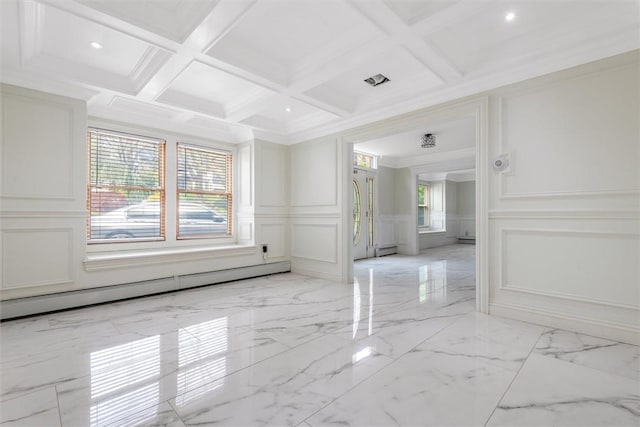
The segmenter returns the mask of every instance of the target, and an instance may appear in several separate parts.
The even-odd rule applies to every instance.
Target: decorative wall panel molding
[[[593,231],[518,228],[500,228],[500,236],[498,282],[500,290],[528,293],[629,309],[640,309],[640,290],[636,285],[640,279],[639,267],[637,261],[640,257],[640,235],[634,234]]]
[[[74,258],[73,241],[73,228],[65,228],[16,229],[2,230],[2,289],[33,287],[70,283],[74,282],[74,273],[73,262]]]
[[[338,161],[337,144],[334,137],[330,140],[323,140],[300,144],[293,146],[291,150],[291,207],[338,207],[338,180],[334,171],[338,170]]]
[[[291,227],[292,233],[292,257],[324,262],[329,263],[336,264],[338,260],[337,254],[338,250],[338,224],[297,224],[293,223]]]
[[[285,240],[286,232],[286,227],[284,223],[263,223],[259,225],[261,231],[260,231],[259,236],[260,242],[256,242],[259,249],[261,244],[268,244],[268,258],[286,257],[286,244]]]
[[[10,93],[3,91],[2,132],[2,198],[35,199],[74,200],[74,174],[76,166],[74,161],[76,157],[74,152],[75,122],[74,108],[67,104]],[[32,117],[38,117],[41,122],[38,126],[33,126]]]
[[[613,196],[640,195],[640,177],[637,166],[637,157],[627,155],[637,147],[640,131],[637,126],[631,126],[640,114],[640,101],[636,95],[640,89],[637,76],[640,72],[638,62],[535,85],[520,87],[516,90],[508,90],[498,98],[498,144],[500,153],[511,153],[511,171],[498,175],[500,199],[602,197]],[[551,172],[546,174],[537,173],[541,167]],[[535,125],[543,122],[544,126]]]
[[[74,218],[78,219],[83,218],[87,218],[89,212],[83,211],[0,211],[0,218],[11,219],[63,219]]]
[[[576,220],[621,220],[638,221],[640,218],[640,210],[611,210],[601,209],[597,210],[591,209],[578,209],[562,210],[558,209],[538,210],[513,209],[509,210],[493,210],[489,211],[489,220],[510,219],[548,219],[555,220],[559,219]]]
[[[263,145],[261,148],[261,163],[263,178],[262,183],[268,183],[270,184],[261,186],[260,201],[260,205],[264,207],[284,207],[286,203],[286,193],[285,189],[287,184],[285,150],[273,148]]]
[[[253,207],[254,199],[254,184],[253,180],[254,174],[253,170],[254,162],[253,155],[254,151],[252,146],[248,144],[239,147],[236,163],[238,169],[237,174],[240,190],[238,200],[238,205],[240,209],[249,209]]]

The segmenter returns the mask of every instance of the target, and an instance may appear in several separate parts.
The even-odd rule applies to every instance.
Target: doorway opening
[[[369,171],[351,167],[350,171],[357,172],[350,176],[349,218],[352,226],[347,250],[348,276],[354,278],[354,261],[362,262],[381,253],[376,249],[392,247],[389,257],[375,258],[375,263],[394,263],[394,257],[415,257],[416,264],[431,251],[439,257],[475,253],[470,262],[474,265],[472,277],[477,311],[488,313],[488,296],[486,236],[488,232],[488,219],[486,193],[487,159],[487,98],[482,98],[423,111],[385,121],[384,125],[365,127],[342,136],[349,146],[348,153],[354,161],[354,152],[364,151],[376,155],[378,166],[369,182]],[[425,134],[435,135],[435,147],[425,148],[419,144]],[[421,275],[431,277],[426,271],[445,270],[444,265],[431,264]]]

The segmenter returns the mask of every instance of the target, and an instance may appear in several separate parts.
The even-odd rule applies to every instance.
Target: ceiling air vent
[[[374,87],[387,82],[391,80],[387,78],[387,77],[381,74],[377,74],[364,80],[367,83]]]

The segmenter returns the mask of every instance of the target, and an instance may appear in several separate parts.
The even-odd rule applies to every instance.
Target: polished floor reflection
[[[419,257],[392,256],[356,262],[353,286],[291,274],[284,274],[1,323],[1,425],[35,426],[237,425],[347,426],[398,425],[512,426],[517,425],[640,425],[640,349],[635,346],[475,313],[474,246],[456,245],[424,251]]]

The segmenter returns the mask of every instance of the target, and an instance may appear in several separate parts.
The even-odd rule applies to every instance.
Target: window
[[[358,245],[360,241],[361,235],[361,211],[362,207],[361,194],[359,186],[358,181],[354,179],[353,182],[353,222],[354,226],[353,235],[353,241],[354,245]]]
[[[377,167],[377,161],[375,156],[370,154],[354,151],[354,166],[358,166],[363,168],[376,169]]]
[[[89,178],[87,204],[90,212],[87,230],[87,238],[90,243],[118,241],[122,239],[163,240],[165,236],[164,223],[165,207],[165,169],[165,141],[153,138],[98,129],[88,129]]]
[[[418,187],[418,227],[429,227],[429,186],[420,184]]]
[[[180,239],[202,237],[223,237],[231,235],[232,229],[232,154],[227,152],[178,143],[178,186],[178,218],[177,237]]]

